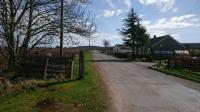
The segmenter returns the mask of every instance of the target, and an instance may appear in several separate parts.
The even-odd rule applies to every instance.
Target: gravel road
[[[96,51],[93,52],[95,64],[100,73],[104,80],[108,88],[109,93],[111,97],[113,106],[112,107],[112,112],[200,112],[200,84],[189,81],[175,77],[171,76],[148,69],[147,66],[142,66],[144,63],[140,65],[140,64],[132,62],[128,62],[116,59],[114,57],[102,54]]]

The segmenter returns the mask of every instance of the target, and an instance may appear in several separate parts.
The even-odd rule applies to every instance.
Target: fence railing
[[[85,72],[84,67],[84,52],[82,51],[76,51],[71,53],[69,52],[65,53],[65,55],[61,57],[60,56],[55,54],[51,55],[47,55],[43,53],[32,53],[27,55],[23,57],[19,64],[21,66],[18,66],[19,68],[17,72],[19,75],[16,76],[23,76],[29,78],[44,79],[48,79],[60,77],[63,77],[69,79],[74,77],[72,77],[73,71],[74,59],[75,55],[79,55],[78,63],[75,64],[79,64],[79,69],[78,67],[79,74],[79,78],[83,78]],[[2,65],[6,65],[7,67],[7,62],[4,61],[7,59],[5,59],[0,56],[0,69],[2,72],[2,68],[1,70]]]
[[[28,55],[22,59],[25,61],[22,61],[21,65],[20,72],[21,73],[26,77],[32,77],[41,79],[42,78],[44,79],[55,78],[62,74],[65,78],[69,78],[71,77],[72,69],[72,64],[74,57],[75,56],[65,57],[56,56],[38,55]]]
[[[188,56],[184,56],[180,57],[180,56],[173,59],[169,59],[168,62],[168,67],[173,67],[182,68],[186,69],[190,71],[196,71],[200,72],[200,59],[193,59],[192,57]]]

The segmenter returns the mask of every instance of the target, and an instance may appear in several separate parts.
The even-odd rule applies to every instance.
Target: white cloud
[[[139,0],[141,4],[145,5],[149,5],[154,6],[162,12],[164,12],[168,10],[174,10],[174,12],[179,9],[174,9],[175,4],[175,0]]]
[[[158,20],[157,21],[150,24],[147,24],[147,22],[144,23],[148,29],[153,29],[166,30],[166,29],[170,30],[177,29],[181,29],[189,27],[198,27],[200,24],[200,17],[199,19],[196,15],[192,14],[187,14],[189,15],[185,15],[177,17],[173,17],[168,19],[166,18],[162,18]]]
[[[113,0],[106,0],[106,1],[109,5],[109,6],[113,8],[114,7],[116,6],[113,4]]]
[[[157,35],[159,36],[168,34],[169,30],[171,32],[179,30],[183,30],[185,28],[192,28],[190,27],[195,28],[200,27],[200,18],[198,18],[198,16],[193,14],[189,14],[187,15],[179,16],[168,18],[162,18],[158,20],[154,21],[143,21],[142,23],[147,29],[149,33],[153,35]],[[177,34],[170,34],[177,39],[178,39],[181,37]]]
[[[142,18],[146,16],[145,14],[140,14],[139,17]]]
[[[103,13],[95,17],[98,18],[103,17],[108,18],[113,16],[117,16],[121,14],[122,12],[122,10],[120,9],[116,9],[118,10],[103,10]]]
[[[117,16],[121,14],[122,12],[121,8],[120,10],[119,8],[117,11],[116,9],[116,14]]]
[[[111,35],[113,34],[101,33],[99,32],[95,34],[97,36],[95,37],[99,37],[96,39],[103,39],[101,40],[105,39],[110,40],[119,39],[123,38],[119,35]]]
[[[120,35],[112,34],[105,33],[101,32],[98,32],[93,35],[95,38],[96,39],[91,40],[91,45],[99,46],[103,46],[103,41],[104,39],[109,40],[111,45],[114,45],[118,43],[118,41],[121,41],[122,37]],[[89,41],[81,38],[80,41],[81,43],[78,45],[88,45],[89,42],[87,42]]]
[[[179,40],[181,38],[180,35],[180,34],[175,33],[170,35],[175,38],[177,40]]]
[[[180,8],[176,7],[172,9],[172,13],[173,11],[174,13],[178,11],[179,9]]]
[[[106,17],[111,17],[115,15],[116,11],[112,10],[104,10],[103,16]]]
[[[150,25],[152,23],[149,21],[142,21],[142,24],[146,26],[146,25]]]
[[[130,9],[132,4],[131,0],[105,0],[109,5],[110,7],[115,8],[116,7],[116,3],[123,2],[123,4],[125,4],[129,10],[129,7]]]
[[[131,0],[123,0],[125,5],[127,5],[128,8],[130,8],[132,4]]]
[[[148,33],[152,35],[152,36],[155,35],[159,37],[160,36],[167,35],[167,32],[162,30],[150,29],[152,30],[148,30]]]

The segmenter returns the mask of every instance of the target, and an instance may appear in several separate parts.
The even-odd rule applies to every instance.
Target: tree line
[[[91,35],[96,32],[96,28],[95,24],[92,19],[90,13],[87,9],[87,5],[92,1],[88,0],[0,0],[0,48],[3,48],[3,50],[0,50],[0,55],[4,56],[9,62],[9,67],[17,67],[20,62],[24,56],[31,52],[33,48],[42,45],[50,45],[56,41],[56,40],[60,39],[60,46],[63,47],[63,40],[69,43],[74,44],[78,42],[73,35],[79,35],[79,37],[87,38],[91,38]]]
[[[139,53],[143,53],[143,54],[147,52],[148,50],[148,48],[150,36],[147,32],[146,28],[141,24],[141,20],[133,8],[131,8],[126,18],[122,21],[123,23],[123,27],[120,29],[119,30],[120,33],[123,37],[124,44],[125,44],[131,48],[132,50],[132,58],[134,59]]]

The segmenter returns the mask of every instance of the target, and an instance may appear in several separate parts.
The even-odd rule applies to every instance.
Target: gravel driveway
[[[102,54],[94,50],[93,56],[94,54],[94,59],[96,66],[103,78],[108,88],[109,93],[111,97],[113,106],[112,111],[115,112],[200,112],[200,84],[189,81],[154,71],[149,69],[145,66],[138,65],[137,63],[123,61],[107,55]]]

